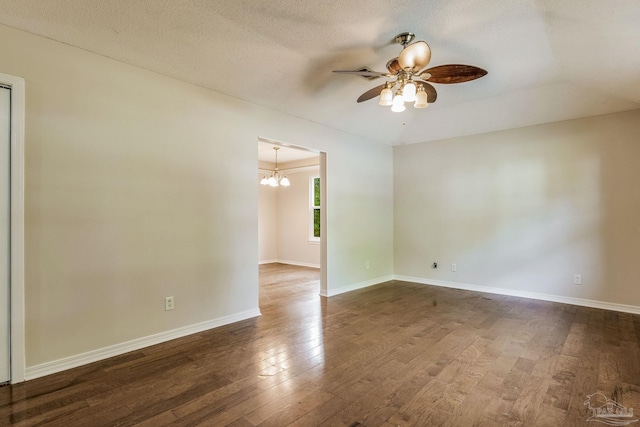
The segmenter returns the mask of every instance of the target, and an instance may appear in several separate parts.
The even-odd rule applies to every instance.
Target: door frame
[[[10,321],[11,383],[25,382],[25,331],[24,288],[24,139],[25,95],[25,80],[21,78],[0,73],[0,83],[11,87],[11,118],[10,155],[11,168],[10,201],[11,205],[10,266],[10,308],[11,316]]]
[[[319,173],[321,181],[320,220],[321,227],[320,246],[320,284],[319,295],[324,297],[328,296],[327,292],[328,265],[327,254],[327,187],[326,183],[327,177],[327,152],[319,149],[299,145],[291,144],[269,138],[258,136],[258,142],[262,141],[273,145],[289,147],[314,153],[319,156]]]

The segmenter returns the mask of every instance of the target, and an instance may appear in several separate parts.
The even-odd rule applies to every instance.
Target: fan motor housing
[[[415,34],[410,32],[404,32],[395,36],[394,41],[399,44],[405,46],[412,42],[415,38]]]

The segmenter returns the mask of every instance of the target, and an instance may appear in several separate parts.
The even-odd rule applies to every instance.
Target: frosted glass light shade
[[[423,88],[419,88],[421,89],[416,92],[416,98],[414,106],[416,108],[427,108],[429,104],[428,103],[427,99],[429,98]]]
[[[391,111],[394,112],[402,112],[406,110],[406,107],[403,105],[398,106],[394,105],[391,107]]]
[[[391,89],[387,86],[381,91],[379,105],[385,106],[389,106],[392,105],[393,98],[393,94]]]
[[[403,95],[402,90],[399,90],[395,96],[393,100],[391,111],[396,112],[401,112],[405,110]]]
[[[413,81],[409,80],[404,86],[403,91],[403,96],[404,102],[414,102],[416,99],[416,86]]]
[[[278,182],[276,178],[273,176],[272,175],[269,179],[269,185],[273,187],[277,187],[278,186]]]
[[[290,186],[290,182],[286,176],[284,176],[280,181],[280,185],[285,186]]]
[[[269,185],[269,180],[265,175],[260,182],[261,185]]]

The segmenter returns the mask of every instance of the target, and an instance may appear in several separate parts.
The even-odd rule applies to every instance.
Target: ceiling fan
[[[358,103],[380,96],[379,104],[385,106],[391,106],[391,111],[400,112],[405,110],[404,102],[414,102],[414,108],[425,108],[436,101],[437,95],[436,89],[429,83],[449,84],[466,82],[477,79],[486,75],[488,71],[474,66],[458,64],[442,65],[425,69],[431,58],[431,51],[429,45],[423,41],[413,42],[415,35],[410,32],[404,32],[397,35],[394,39],[395,43],[401,44],[403,48],[398,57],[389,60],[386,65],[388,72],[379,72],[364,68],[356,70],[336,70],[335,73],[358,75],[369,80],[373,80],[382,77],[389,79],[385,84],[375,87],[362,94],[357,100]]]

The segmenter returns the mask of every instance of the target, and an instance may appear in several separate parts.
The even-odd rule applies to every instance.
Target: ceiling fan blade
[[[421,83],[424,87],[427,94],[427,102],[430,104],[434,103],[437,99],[437,92],[435,88],[431,84],[427,83]]]
[[[376,97],[377,96],[379,96],[386,84],[382,84],[384,85],[377,86],[369,90],[361,95],[357,100],[358,103],[360,103]]]
[[[429,45],[423,41],[418,41],[407,46],[403,49],[398,58],[398,62],[402,69],[415,72],[424,68],[429,64],[431,57],[431,51]]]
[[[486,75],[488,71],[474,66],[458,64],[449,64],[434,67],[426,70],[420,74],[427,73],[431,75],[428,79],[431,83],[450,84],[466,82],[480,78]]]
[[[357,75],[362,77],[371,78],[385,77],[389,76],[389,73],[383,72],[371,71],[365,70],[367,71],[353,70],[334,70],[333,73],[348,74]]]

